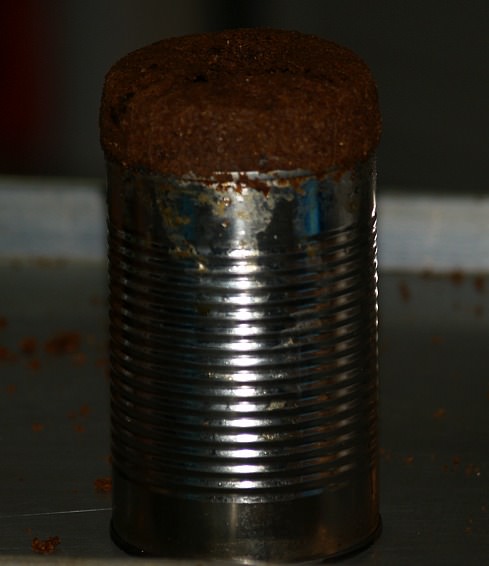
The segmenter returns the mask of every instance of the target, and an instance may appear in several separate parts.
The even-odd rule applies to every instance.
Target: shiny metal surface
[[[215,180],[179,179],[127,173],[110,163],[108,174],[111,348],[111,397],[113,480],[113,536],[126,550],[169,557],[231,559],[243,562],[269,560],[293,562],[311,561],[348,552],[372,540],[379,527],[377,467],[377,329],[375,190],[374,163],[366,163],[353,171],[316,178],[303,172],[278,172],[272,175],[235,174]]]

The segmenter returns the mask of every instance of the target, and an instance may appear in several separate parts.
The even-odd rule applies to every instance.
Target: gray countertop
[[[97,253],[66,258],[0,256],[0,440],[2,451],[0,494],[0,563],[50,563],[77,564],[146,563],[151,561],[127,557],[109,538],[111,494],[97,488],[96,481],[109,476],[109,411],[106,338],[106,265]],[[381,264],[380,280],[381,474],[381,510],[384,528],[379,540],[368,549],[345,560],[346,564],[410,565],[415,564],[486,564],[489,550],[489,278],[485,272],[427,269],[397,271],[391,264]],[[30,550],[33,537],[43,539],[58,535],[61,542],[52,556],[38,556]]]

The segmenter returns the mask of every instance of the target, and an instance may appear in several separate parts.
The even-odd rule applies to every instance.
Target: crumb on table
[[[33,354],[37,349],[37,341],[35,337],[33,337],[29,336],[22,339],[20,343],[20,349],[22,353],[27,354]]]
[[[98,492],[102,492],[106,493],[111,491],[112,489],[112,481],[111,477],[101,477],[94,480],[94,486],[96,491]]]
[[[59,536],[54,536],[46,539],[40,539],[36,536],[32,541],[32,550],[37,553],[42,554],[50,554],[54,552],[61,541]]]
[[[56,334],[46,342],[45,347],[46,352],[54,355],[73,354],[78,352],[81,338],[78,332],[65,331]]]

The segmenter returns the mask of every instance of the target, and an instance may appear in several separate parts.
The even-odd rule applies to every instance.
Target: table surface
[[[109,409],[106,342],[106,267],[102,261],[5,261],[0,262],[0,439],[2,450],[0,493],[0,561],[29,564],[37,557],[31,550],[32,539],[59,536],[61,542],[53,555],[40,557],[45,562],[100,564],[126,562],[142,564],[147,560],[126,557],[110,540],[111,494],[100,489],[99,481],[109,476]],[[395,273],[380,273],[381,447],[381,509],[384,527],[380,539],[371,547],[345,561],[351,565],[486,564],[489,548],[489,277],[456,273],[448,275]]]

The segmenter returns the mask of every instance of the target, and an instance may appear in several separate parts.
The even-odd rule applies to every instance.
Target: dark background
[[[127,52],[163,37],[242,26],[273,26],[317,34],[351,47],[368,62],[378,82],[384,121],[384,134],[378,154],[379,186],[469,193],[489,191],[489,8],[484,0],[457,1],[337,0],[0,0],[0,174],[100,177],[104,175],[103,157],[98,140],[98,108],[104,74],[113,62]]]

